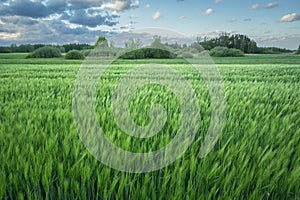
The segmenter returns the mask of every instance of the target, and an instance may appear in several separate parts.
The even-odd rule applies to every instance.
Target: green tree
[[[162,49],[166,49],[166,47],[163,43],[162,45],[161,38],[160,36],[155,36],[153,39],[153,41],[151,45],[152,48]]]
[[[298,48],[298,49],[296,53],[296,54],[300,54],[300,44]]]
[[[94,48],[98,47],[103,48],[108,47],[108,42],[106,38],[102,36],[100,36],[94,46]]]
[[[135,49],[143,47],[141,46],[143,45],[141,40],[139,39],[133,39],[131,38],[126,41],[125,42],[125,48],[128,49]]]

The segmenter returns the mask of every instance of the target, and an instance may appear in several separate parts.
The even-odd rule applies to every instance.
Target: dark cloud
[[[5,5],[2,3],[0,7],[0,11],[1,15],[10,15],[14,16],[15,15],[19,16],[23,16],[35,18],[43,18],[48,16],[53,13],[52,11],[47,8],[49,7],[47,7],[39,1],[35,2],[33,2],[29,0],[16,0],[14,1],[9,1],[9,5]]]
[[[93,7],[97,7],[97,6],[99,7],[102,3],[102,1],[100,0],[90,0],[92,1],[84,0],[66,0],[66,1],[69,5],[69,9],[73,10],[84,9],[90,8]],[[53,0],[51,1],[56,1],[54,0]],[[58,0],[60,1],[62,0]]]
[[[5,16],[0,18],[2,22],[6,23],[10,23],[18,25],[18,24],[21,25],[26,25],[31,26],[38,23],[38,20],[27,17],[21,17],[15,16],[5,17]]]
[[[67,2],[68,1],[62,0],[49,0],[46,5],[47,5],[48,9],[54,12],[58,12],[58,13],[62,12],[66,10],[68,5]]]
[[[48,24],[51,24],[51,26],[55,31],[57,33],[66,35],[75,34],[79,35],[88,33],[89,31],[90,30],[85,27],[81,27],[73,28],[68,27],[66,24],[59,20],[53,20],[50,22],[49,20]]]
[[[14,43],[22,44],[27,43],[53,43],[62,44],[75,42],[86,43],[93,43],[97,40],[97,36],[101,35],[105,35],[108,33],[103,31],[95,30],[90,30],[86,27],[82,26],[80,27],[72,28],[67,24],[66,24],[60,20],[38,20],[38,22],[30,27],[28,30],[28,26],[23,24],[16,24],[11,21],[6,20],[5,25],[0,25],[0,32],[7,33],[18,33],[16,39],[9,41],[0,37],[0,45]],[[14,18],[24,18],[22,17],[16,17]],[[17,21],[17,19],[14,20]]]
[[[72,15],[65,15],[61,18],[67,20],[72,23],[86,26],[93,27],[99,26],[102,25],[113,26],[117,24],[117,23],[115,20],[116,17],[110,16],[106,13],[107,14],[98,13],[93,15],[89,15],[85,10],[77,10],[73,12]]]
[[[91,30],[90,27],[104,26],[108,26],[112,27],[118,24],[119,14],[124,11],[138,7],[140,2],[139,0],[33,0],[0,0],[0,31],[7,34],[14,33],[9,37],[0,37],[0,43],[5,44],[10,41],[21,43],[50,43],[66,43],[74,41],[90,43],[91,41],[93,44],[99,35],[109,35],[109,33],[98,30]]]
[[[15,31],[13,30],[8,29],[4,27],[0,26],[0,33],[15,33]]]

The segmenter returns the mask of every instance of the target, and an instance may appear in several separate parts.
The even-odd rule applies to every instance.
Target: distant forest
[[[256,42],[245,35],[237,34],[232,35],[227,33],[223,33],[218,37],[214,38],[210,38],[204,37],[205,38],[198,37],[196,43],[189,45],[192,46],[196,44],[200,44],[205,50],[211,50],[216,47],[226,47],[230,49],[238,49],[245,53],[258,54],[269,54],[286,53],[290,53],[294,51],[285,48],[271,47],[258,47]],[[74,44],[55,45],[47,44],[23,44],[19,45],[13,44],[9,46],[0,46],[0,53],[27,53],[35,51],[35,50],[45,46],[52,46],[58,48],[62,53],[66,53],[72,50],[83,50],[92,49],[97,45],[81,44],[74,43]],[[171,47],[175,49],[181,49],[189,46],[185,44],[181,45],[182,44],[164,44]]]
[[[209,39],[205,37],[203,38],[197,38],[198,43],[206,50],[210,50],[216,47],[223,47],[239,49],[243,52],[246,53],[260,54],[287,53],[293,52],[294,51],[285,48],[271,47],[258,47],[256,42],[245,35],[237,34],[231,35],[227,33],[222,33],[220,36],[212,39]]]

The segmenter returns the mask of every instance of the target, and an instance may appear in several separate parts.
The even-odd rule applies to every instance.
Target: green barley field
[[[199,128],[195,140],[182,157],[166,167],[157,171],[138,174],[123,172],[107,167],[92,156],[83,144],[77,132],[72,111],[72,104],[75,79],[83,61],[67,61],[63,59],[25,59],[26,54],[0,54],[0,199],[211,199],[300,199],[300,57],[295,55],[249,55],[239,58],[215,58],[214,60],[223,80],[226,94],[226,117],[220,138],[210,153],[204,158],[199,158],[198,154],[210,123],[211,103],[207,87],[200,76],[183,60],[178,59],[164,60],[121,60],[114,62],[101,79],[97,91],[97,118],[109,141],[126,150],[136,152],[147,152],[161,149],[174,138],[180,123],[180,107],[177,97],[167,89],[158,85],[149,85],[141,88],[132,96],[129,107],[131,117],[137,124],[146,125],[150,122],[146,111],[154,104],[162,104],[167,110],[167,120],[162,130],[156,135],[147,139],[138,139],[125,134],[116,124],[111,109],[110,97],[117,82],[127,71],[140,64],[162,63],[167,64],[179,72],[192,86],[197,96],[200,110]],[[137,75],[131,78],[143,78]]]

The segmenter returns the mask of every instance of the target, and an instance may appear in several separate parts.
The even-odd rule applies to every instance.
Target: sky
[[[132,33],[142,28],[154,27],[164,29],[169,29],[183,34],[196,42],[196,38],[205,36],[214,37],[223,32],[245,34],[256,41],[259,46],[273,46],[292,49],[297,49],[300,44],[300,1],[298,0],[218,0],[185,0],[0,0],[0,45],[36,43],[50,43],[54,44],[77,43],[85,43],[94,44],[99,35],[107,37],[121,33]]]

